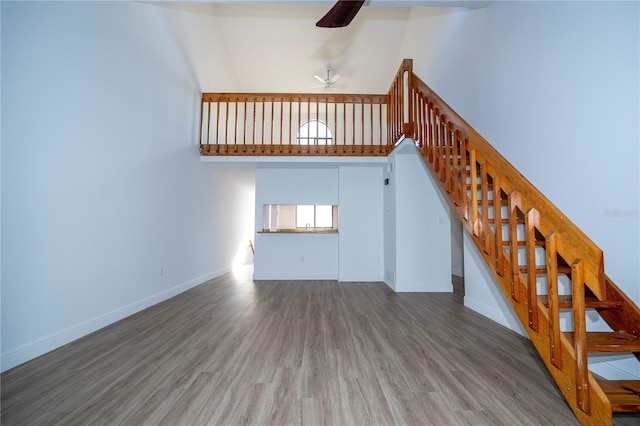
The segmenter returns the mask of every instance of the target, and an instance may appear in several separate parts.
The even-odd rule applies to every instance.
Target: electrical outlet
[[[159,275],[162,276],[164,275],[164,268],[162,267],[160,267],[159,271]]]

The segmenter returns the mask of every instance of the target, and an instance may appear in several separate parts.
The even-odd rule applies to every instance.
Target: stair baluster
[[[560,321],[560,313],[558,297],[558,277],[557,254],[557,234],[551,231],[546,238],[546,256],[548,303],[549,326],[550,330],[549,337],[549,344],[551,351],[551,363],[557,368],[562,369],[562,351],[560,338],[561,334]]]

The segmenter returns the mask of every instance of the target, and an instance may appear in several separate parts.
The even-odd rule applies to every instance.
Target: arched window
[[[333,138],[332,133],[326,123],[318,120],[311,120],[301,125],[296,142],[301,145],[329,145],[333,143]]]

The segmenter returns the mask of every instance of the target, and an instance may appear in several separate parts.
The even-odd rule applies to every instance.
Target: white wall
[[[1,242],[2,238],[2,224],[4,221],[2,211],[2,187],[3,189],[2,180],[3,173],[2,170],[2,149],[1,145],[2,135],[2,101],[2,85],[0,80],[0,332],[2,325],[2,287],[3,278],[2,265],[2,248],[3,244]],[[2,30],[2,4],[0,4],[0,33]],[[0,335],[0,372],[2,371],[1,364],[2,364],[1,357],[2,344]],[[2,56],[0,52],[0,70],[2,70]],[[2,37],[0,36],[0,45]],[[0,79],[1,77],[1,71],[0,73]]]
[[[286,168],[257,168],[256,173],[256,252],[254,270],[254,279],[330,279],[344,281],[381,281],[383,277],[383,264],[382,169],[381,165],[365,165],[359,166],[345,166],[326,168],[311,167],[306,169]],[[264,226],[263,209],[264,204],[325,204],[338,205],[338,234],[306,234],[260,233]]]
[[[451,228],[451,262],[452,274],[460,277],[464,277],[464,258],[463,249],[464,245],[463,242],[464,230],[462,224],[455,211],[452,212],[450,207],[450,215],[449,213]]]
[[[229,226],[248,201],[238,188],[247,176],[234,170],[219,170],[216,165],[200,163],[198,151],[199,99],[202,90],[235,89],[234,78],[225,68],[226,50],[214,18],[135,2],[2,2],[2,367],[3,371],[222,273],[228,270],[242,235],[238,225]]]
[[[257,233],[256,238],[254,268],[254,279],[259,280],[336,280],[338,276],[338,234],[271,233]]]
[[[397,213],[396,204],[396,171],[395,173],[396,163],[395,156],[393,153],[387,157],[387,164],[384,173],[385,184],[383,190],[383,218],[384,228],[383,232],[384,250],[384,282],[395,291],[396,287],[397,258],[396,253],[397,249],[396,228]]]
[[[382,281],[384,265],[383,212],[383,172],[382,167],[339,167],[339,281]]]
[[[464,302],[466,306],[497,322],[502,325],[511,329],[528,338],[528,336],[506,297],[502,291],[500,286],[496,281],[492,273],[468,233],[464,232],[463,238],[464,266],[465,292]]]
[[[414,57],[414,71],[506,157],[519,170],[604,250],[606,272],[636,303],[640,303],[640,271],[636,262],[640,255],[640,163],[638,118],[640,114],[640,33],[639,4],[635,2],[494,2],[484,9],[428,16],[418,8],[413,10],[399,57]],[[631,375],[640,376],[640,367],[636,364],[616,364]]]
[[[338,234],[309,234],[257,233],[264,228],[263,204],[314,204],[335,205],[339,204],[338,168],[312,168],[304,169],[258,168],[256,172],[255,230],[256,236],[254,270],[254,279],[338,279]]]
[[[411,140],[406,139],[389,155],[389,160],[393,165],[386,176],[391,180],[385,190],[396,194],[386,194],[385,207],[389,204],[389,211],[395,210],[395,223],[387,219],[384,225],[393,227],[395,234],[391,236],[391,246],[395,246],[395,265],[385,262],[387,269],[395,273],[385,273],[385,280],[391,277],[396,279],[385,282],[398,292],[452,292],[451,273],[451,234],[448,206],[440,194],[435,182],[430,175]],[[395,204],[387,203],[390,199],[395,199]]]

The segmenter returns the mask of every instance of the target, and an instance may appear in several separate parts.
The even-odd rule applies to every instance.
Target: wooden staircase
[[[389,127],[399,130],[395,137],[405,136],[413,138],[426,164],[470,235],[529,335],[571,408],[581,423],[603,425],[612,424],[612,412],[640,412],[640,381],[598,380],[588,371],[588,353],[633,353],[640,361],[640,309],[604,274],[603,252],[440,98],[413,73],[411,60],[404,60],[389,93],[395,94],[395,124]],[[608,333],[587,331],[586,310],[596,311],[611,329]]]

